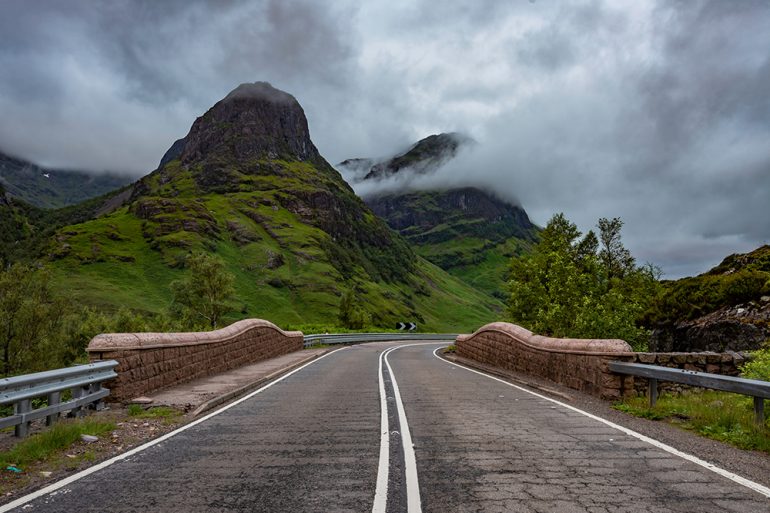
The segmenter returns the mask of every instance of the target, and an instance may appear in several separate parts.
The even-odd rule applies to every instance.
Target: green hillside
[[[309,138],[303,112],[292,96],[259,83],[242,85],[197,120],[188,134],[164,159],[164,166],[136,183],[123,205],[105,216],[60,228],[44,248],[58,286],[72,294],[76,302],[114,310],[123,306],[147,312],[165,311],[171,303],[170,283],[185,274],[184,261],[189,253],[200,251],[216,254],[235,277],[236,309],[230,318],[261,317],[283,325],[336,324],[341,294],[350,290],[360,307],[369,313],[375,326],[392,327],[399,321],[416,321],[422,331],[467,331],[498,318],[503,305],[417,256],[406,242],[371,212],[339,175],[318,153]]]
[[[398,231],[410,244],[416,253],[469,284],[504,301],[507,295],[504,287],[511,258],[529,250],[537,238],[538,228],[530,222],[523,209],[500,200],[479,189],[470,187],[440,191],[420,191],[391,194],[366,198],[367,204],[394,229]]]
[[[764,296],[770,296],[770,246],[766,245],[746,254],[734,254],[727,257],[717,266],[705,273],[695,277],[688,277],[673,281],[664,282],[660,296],[647,314],[645,321],[648,325],[655,326],[680,323],[704,316],[722,308],[759,300]]]
[[[164,311],[171,302],[170,283],[183,275],[182,260],[192,250],[205,250],[219,255],[234,276],[239,310],[236,317],[261,317],[280,324],[335,324],[341,292],[352,288],[376,325],[390,327],[400,320],[416,320],[424,330],[450,331],[470,329],[497,318],[502,305],[424,260],[417,257],[414,271],[403,281],[374,280],[359,266],[346,267],[344,249],[327,250],[334,245],[329,235],[321,229],[304,223],[298,215],[281,206],[275,195],[286,194],[279,189],[256,192],[198,195],[193,187],[186,191],[181,190],[177,187],[173,202],[161,196],[144,197],[108,215],[59,230],[48,249],[57,283],[72,293],[78,302],[104,308],[126,307],[153,312]],[[176,160],[167,169],[180,170]],[[286,167],[303,166],[295,163]]]

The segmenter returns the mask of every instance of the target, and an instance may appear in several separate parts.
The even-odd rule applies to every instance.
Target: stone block
[[[636,357],[639,363],[652,364],[656,363],[656,354],[654,353],[637,353]]]

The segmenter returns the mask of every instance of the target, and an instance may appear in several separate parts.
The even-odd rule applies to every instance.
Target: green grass
[[[766,408],[765,427],[757,427],[754,423],[753,398],[741,395],[707,390],[689,392],[678,395],[664,394],[659,397],[655,407],[650,409],[647,397],[626,398],[623,402],[616,403],[612,408],[643,418],[664,421],[706,437],[728,443],[743,449],[756,450],[770,453],[770,431],[767,426],[770,413]]]
[[[82,419],[60,421],[45,431],[25,439],[8,451],[0,453],[0,467],[5,468],[10,465],[23,469],[33,463],[46,461],[58,456],[78,440],[82,434],[98,436],[107,432],[114,430],[116,426],[113,422],[106,422],[93,417]]]

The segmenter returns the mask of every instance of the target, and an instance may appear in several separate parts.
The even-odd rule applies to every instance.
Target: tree
[[[558,337],[603,338],[621,338],[640,349],[645,347],[649,333],[637,326],[637,321],[655,295],[658,276],[652,266],[637,268],[633,258],[620,242],[621,221],[616,218],[611,221],[601,219],[598,225],[600,236],[591,231],[582,237],[576,225],[567,220],[563,214],[557,214],[548,223],[531,254],[512,260],[511,271],[509,312],[512,320],[538,333]]]
[[[0,348],[2,352],[2,371],[5,376],[46,369],[55,355],[55,346],[61,330],[61,322],[66,308],[62,299],[52,292],[48,271],[27,265],[15,264],[0,273]]]
[[[620,233],[623,223],[619,218],[613,218],[611,221],[606,218],[600,218],[598,222],[600,233],[599,238],[603,247],[599,252],[599,257],[610,280],[614,278],[622,278],[635,270],[635,259],[626,248],[622,245]]]
[[[350,291],[344,291],[340,301],[339,313],[338,317],[343,327],[350,329],[361,329],[367,326],[371,323],[371,314],[357,306],[358,301]]]
[[[185,265],[190,274],[185,278],[172,282],[171,287],[173,295],[172,311],[180,315],[184,324],[188,327],[194,329],[200,327],[216,329],[225,314],[233,310],[230,302],[234,293],[233,285],[234,277],[225,269],[224,264],[219,258],[203,253],[196,253],[188,256],[185,261]]]

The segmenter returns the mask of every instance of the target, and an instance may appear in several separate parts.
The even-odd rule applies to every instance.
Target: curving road
[[[452,512],[759,512],[770,511],[770,491],[736,476],[720,474],[628,432],[562,404],[434,357],[433,352],[441,343],[403,345],[374,343],[343,348],[307,365],[230,406],[185,427],[120,460],[96,468],[52,490],[5,505],[0,511],[92,512],[370,512],[379,513]]]

